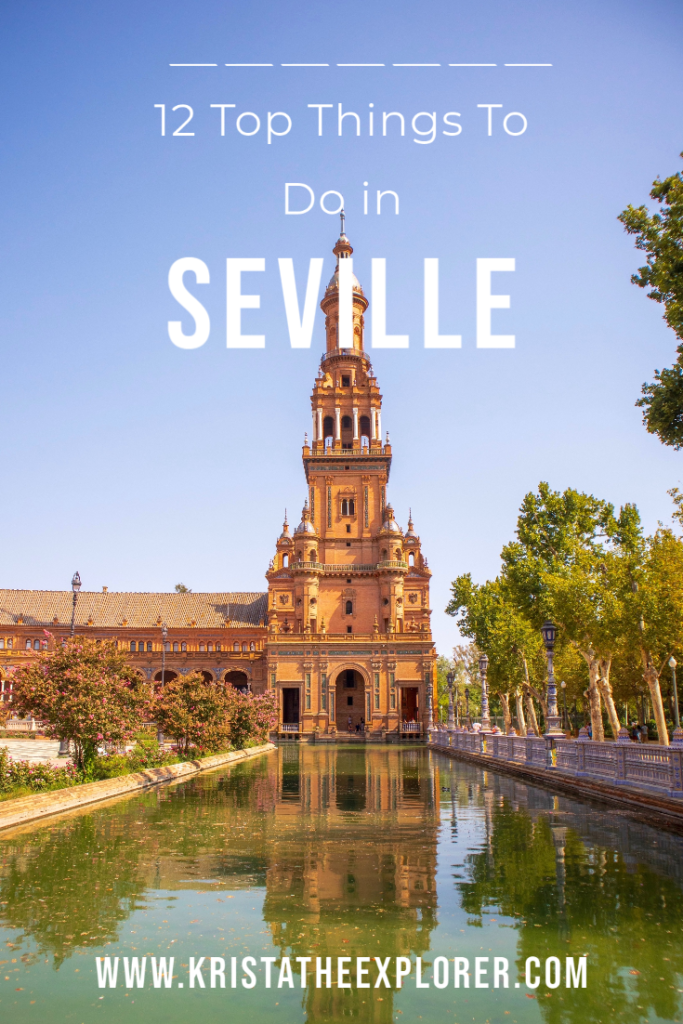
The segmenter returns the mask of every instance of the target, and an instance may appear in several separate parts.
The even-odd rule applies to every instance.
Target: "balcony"
[[[405,570],[409,568],[408,563],[400,560],[386,560],[374,563],[324,564],[310,561],[292,562],[288,567],[290,571],[297,571],[347,574],[356,572],[367,573],[372,573],[382,569],[394,569]]]

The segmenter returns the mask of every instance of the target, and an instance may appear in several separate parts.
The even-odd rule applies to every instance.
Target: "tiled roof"
[[[185,628],[194,624],[198,627],[220,627],[227,625],[233,627],[257,626],[267,618],[267,594],[234,592],[212,593],[148,593],[86,592],[80,591],[76,607],[76,626],[151,628],[165,622],[169,628]],[[55,616],[59,625],[70,625],[72,610],[72,591],[0,590],[0,625],[29,625],[46,626],[55,624]]]

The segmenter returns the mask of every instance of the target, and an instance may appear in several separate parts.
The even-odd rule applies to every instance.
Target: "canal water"
[[[235,767],[0,836],[0,1021],[10,1024],[175,1024],[235,1021],[256,1024],[330,1021],[493,1024],[683,1021],[683,838],[641,824],[617,811],[550,793],[419,748],[288,746]],[[98,988],[97,957],[118,959],[117,987]],[[170,988],[153,988],[152,957],[159,971],[161,957],[175,958]],[[381,981],[373,959],[366,961],[368,989],[356,987],[357,957],[380,958],[392,988]],[[575,966],[587,955],[586,988],[566,987],[567,957]],[[131,969],[146,962],[145,986],[126,987],[124,957]],[[495,957],[509,964],[508,987],[493,987]],[[452,984],[456,957],[467,960],[469,988]],[[332,957],[331,988],[309,972]],[[254,957],[254,987],[244,988],[243,959]],[[337,961],[345,956],[352,988],[340,988]],[[407,957],[411,973],[396,988],[395,965]],[[189,987],[191,956],[206,985]],[[298,958],[310,957],[305,989]],[[214,989],[210,987],[210,957],[215,957]],[[226,988],[220,988],[220,963],[225,963]],[[415,984],[418,957],[423,986]],[[236,988],[230,987],[233,956]]]

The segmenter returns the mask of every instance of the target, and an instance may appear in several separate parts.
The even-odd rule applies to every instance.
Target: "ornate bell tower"
[[[429,624],[429,570],[411,519],[405,536],[385,495],[393,456],[388,436],[382,442],[382,397],[364,346],[364,316],[369,304],[356,277],[352,277],[353,347],[339,347],[339,264],[354,252],[343,228],[333,250],[338,262],[320,305],[325,315],[326,347],[312,391],[312,441],[305,440],[302,453],[308,491],[301,522],[290,537],[286,522],[267,576],[269,587],[269,681],[276,688],[283,666],[278,652],[284,639],[305,642],[309,660],[301,663],[300,732],[340,730],[334,710],[335,679],[343,669],[358,676],[358,686],[366,691],[354,714],[366,732],[399,733],[403,723],[423,732],[429,711],[432,667],[435,656]],[[409,642],[413,657],[411,694],[406,719],[402,720],[396,669],[397,643]],[[312,680],[314,660],[324,643],[326,668],[315,687]],[[382,659],[391,647],[394,670],[381,671]],[[343,645],[338,661],[332,644]]]

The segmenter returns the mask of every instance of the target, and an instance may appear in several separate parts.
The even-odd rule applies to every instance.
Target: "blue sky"
[[[370,350],[384,396],[383,426],[390,431],[395,453],[389,495],[403,527],[410,506],[433,572],[433,628],[441,651],[458,641],[454,622],[443,614],[452,578],[468,570],[480,581],[496,573],[501,545],[512,536],[521,498],[541,480],[639,506],[649,530],[671,517],[667,489],[681,483],[681,457],[646,433],[634,402],[655,368],[673,363],[675,342],[657,307],[628,278],[642,261],[615,217],[630,202],[645,202],[653,178],[677,171],[683,146],[683,8],[670,0],[651,8],[629,0],[394,4],[228,3],[29,3],[2,6],[3,139],[0,159],[2,272],[0,315],[4,457],[2,587],[65,588],[78,567],[86,589],[169,590],[180,579],[195,590],[260,590],[286,505],[294,520],[306,494],[299,447],[310,424],[309,393],[324,343],[323,316],[317,313],[312,350],[290,349],[276,259],[292,256],[300,280],[311,257],[325,257],[324,280],[331,274],[338,221],[318,209],[297,217],[284,214],[284,182],[293,181],[344,194],[357,275],[369,292],[371,257],[387,258],[387,330],[410,335],[409,350]],[[211,314],[211,338],[198,350],[184,352],[170,343],[166,324],[182,313],[167,289],[170,264],[186,255],[203,259],[212,283],[193,288]],[[514,351],[475,348],[475,270],[478,257],[513,257],[517,271],[493,277],[496,290],[511,295],[511,308],[494,314],[494,331],[517,336]],[[244,292],[259,292],[261,308],[243,313],[243,331],[267,335],[265,350],[227,350],[225,340],[225,258],[263,257],[265,273],[245,276]],[[423,348],[423,259],[440,258],[442,333],[463,334],[462,350],[432,351]],[[462,134],[416,145],[409,121],[419,111],[460,112]],[[264,128],[251,138],[235,132],[235,115],[283,110],[292,117],[292,132],[267,145]],[[311,103],[340,104],[361,114],[363,134],[337,134],[332,119],[320,139]],[[170,108],[181,103],[192,105],[194,137],[160,137],[158,103]],[[400,194],[400,213],[362,214],[362,182]],[[407,135],[381,135],[381,111],[404,113]],[[524,112],[528,131],[515,138],[501,130],[500,116]],[[214,103],[234,103],[221,138]],[[488,137],[483,103],[502,103]],[[383,63],[383,68],[341,68],[340,63]],[[227,63],[272,63],[274,67],[228,68]],[[284,63],[328,63],[330,67],[284,68]],[[217,67],[177,68],[172,63],[215,63]],[[449,67],[458,63],[493,63],[495,67]],[[372,102],[376,134],[366,132]],[[506,67],[543,62],[553,67]]]

